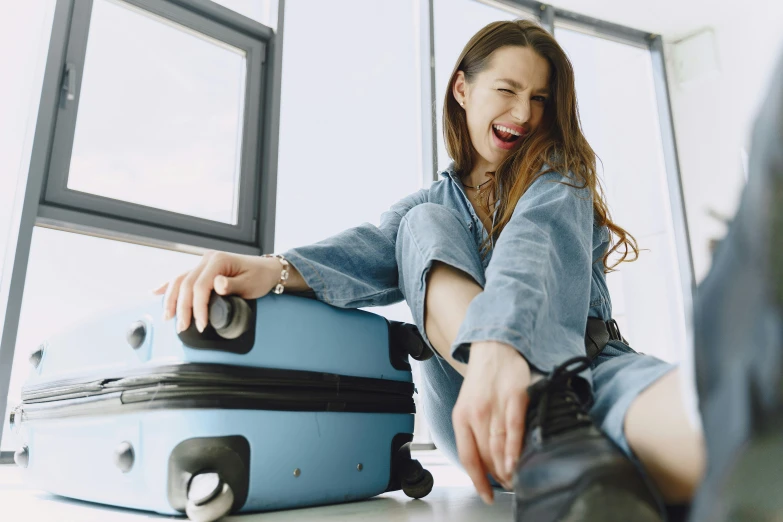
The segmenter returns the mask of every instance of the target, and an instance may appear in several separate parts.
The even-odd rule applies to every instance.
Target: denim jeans
[[[425,203],[411,209],[402,220],[397,238],[396,253],[401,288],[420,332],[429,343],[424,330],[424,298],[428,273],[434,261],[445,263],[464,272],[483,288],[487,285],[485,271],[490,263],[480,260],[471,228],[462,223],[453,211],[440,205]],[[594,402],[591,413],[595,421],[615,443],[629,455],[633,456],[624,435],[623,426],[625,415],[633,399],[647,387],[674,367],[654,357],[638,354],[622,342],[612,341],[598,357],[584,377],[592,382]],[[463,378],[443,357],[437,356],[418,364],[417,388],[421,394],[423,412],[435,443],[453,463],[459,464],[451,417]],[[531,359],[538,361],[545,360],[558,364],[572,357],[585,354],[583,332],[581,344],[553,342],[529,347]],[[547,351],[546,358],[538,356],[537,350]],[[586,320],[587,308],[583,312]],[[462,329],[470,331],[469,326]]]

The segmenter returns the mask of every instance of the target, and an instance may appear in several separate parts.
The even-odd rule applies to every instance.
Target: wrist
[[[289,278],[291,266],[285,258],[279,255],[273,254],[263,254],[262,259],[270,269],[269,272],[271,275],[270,280],[271,292],[278,294],[282,294],[284,291]]]

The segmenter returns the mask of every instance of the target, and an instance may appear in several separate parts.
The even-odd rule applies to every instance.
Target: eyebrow
[[[518,82],[512,79],[502,78],[495,81],[505,82],[514,88],[518,90],[524,90],[524,87]],[[535,94],[544,94],[549,95],[549,90],[545,88],[543,89],[538,89]]]

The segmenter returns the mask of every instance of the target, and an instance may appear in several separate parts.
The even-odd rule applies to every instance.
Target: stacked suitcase
[[[271,294],[257,300],[211,295],[208,327],[200,334],[193,325],[177,335],[174,321],[162,321],[162,298],[153,298],[97,317],[47,340],[30,356],[31,374],[23,389],[23,403],[12,412],[10,421],[23,443],[14,456],[31,486],[67,497],[167,514],[186,513],[194,521],[212,521],[228,513],[274,510],[358,500],[399,489],[418,499],[432,489],[432,476],[409,456],[414,422],[413,386],[408,356],[422,359],[432,355],[412,325],[393,322],[366,311],[341,309],[304,297]]]

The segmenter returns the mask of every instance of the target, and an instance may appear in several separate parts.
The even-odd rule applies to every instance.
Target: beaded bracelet
[[[282,294],[289,276],[289,268],[290,264],[282,255],[278,254],[265,254],[260,257],[271,258],[276,258],[280,261],[283,266],[281,274],[280,280],[272,291],[276,294]]]

